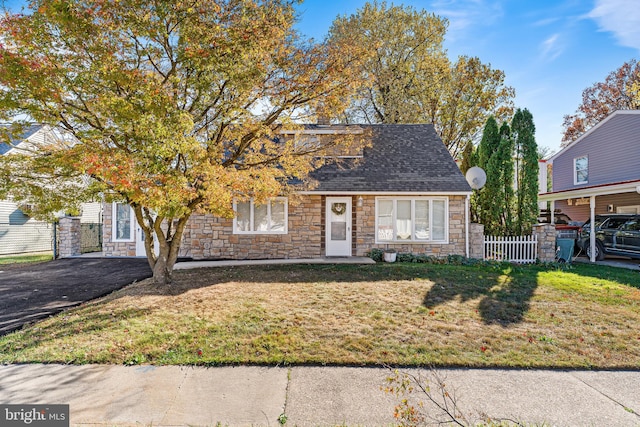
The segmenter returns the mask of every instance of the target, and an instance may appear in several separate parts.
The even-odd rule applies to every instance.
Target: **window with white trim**
[[[112,230],[112,240],[118,242],[131,242],[134,240],[133,233],[133,212],[130,206],[124,203],[113,203]]]
[[[574,159],[574,185],[588,183],[588,156],[583,156]]]
[[[234,202],[234,210],[236,214],[233,224],[233,230],[234,234],[286,234],[288,221],[288,201],[286,197],[278,197],[269,200],[263,204],[257,204],[252,200]]]
[[[376,201],[376,243],[383,243],[391,242],[412,243],[435,242],[443,243],[448,241],[447,224],[448,198],[408,198],[400,197],[396,198],[378,197]]]

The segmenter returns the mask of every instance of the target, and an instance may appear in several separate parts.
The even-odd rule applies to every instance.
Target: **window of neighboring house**
[[[419,243],[426,242],[435,242],[442,243],[448,241],[447,222],[448,199],[444,198],[376,198],[376,243],[395,242]]]
[[[113,241],[124,241],[129,242],[133,241],[133,213],[131,208],[128,204],[120,203],[113,203],[113,221],[112,219],[113,228],[112,233]]]
[[[582,184],[588,182],[588,156],[583,156],[574,159],[574,184]]]
[[[257,204],[252,200],[234,203],[234,209],[236,213],[233,225],[233,232],[236,234],[287,234],[288,210],[288,202],[286,197],[279,197],[271,199],[263,204]]]

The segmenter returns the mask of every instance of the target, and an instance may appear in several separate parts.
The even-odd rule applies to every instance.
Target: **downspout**
[[[470,258],[469,232],[470,224],[469,220],[470,220],[469,216],[470,202],[470,195],[467,195],[465,199],[465,248],[466,258]]]

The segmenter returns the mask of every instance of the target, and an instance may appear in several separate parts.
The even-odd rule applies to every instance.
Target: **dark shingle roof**
[[[330,164],[323,166],[309,175],[318,182],[318,186],[313,190],[320,192],[417,192],[421,193],[438,192],[471,192],[469,185],[432,125],[427,124],[411,125],[400,124],[396,125],[360,125],[363,129],[371,131],[372,145],[364,149],[363,158],[355,161],[355,165],[341,164]]]
[[[0,155],[3,155],[22,142],[27,139],[42,128],[44,126],[40,124],[36,124],[29,126],[21,136],[11,141],[11,145],[0,141]]]

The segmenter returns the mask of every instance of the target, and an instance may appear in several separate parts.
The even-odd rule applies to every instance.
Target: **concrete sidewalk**
[[[71,425],[216,426],[277,426],[286,415],[286,426],[385,426],[394,424],[393,411],[399,399],[382,391],[391,372],[385,369],[339,367],[223,367],[219,368],[91,365],[81,366],[39,365],[0,365],[0,404],[70,404]],[[551,426],[640,426],[640,371],[583,371],[446,369],[436,371],[446,380],[448,392],[456,391],[458,404],[471,421],[480,420],[479,414],[484,413],[494,418],[506,418],[532,424]],[[431,375],[429,371],[410,370],[412,374]]]

